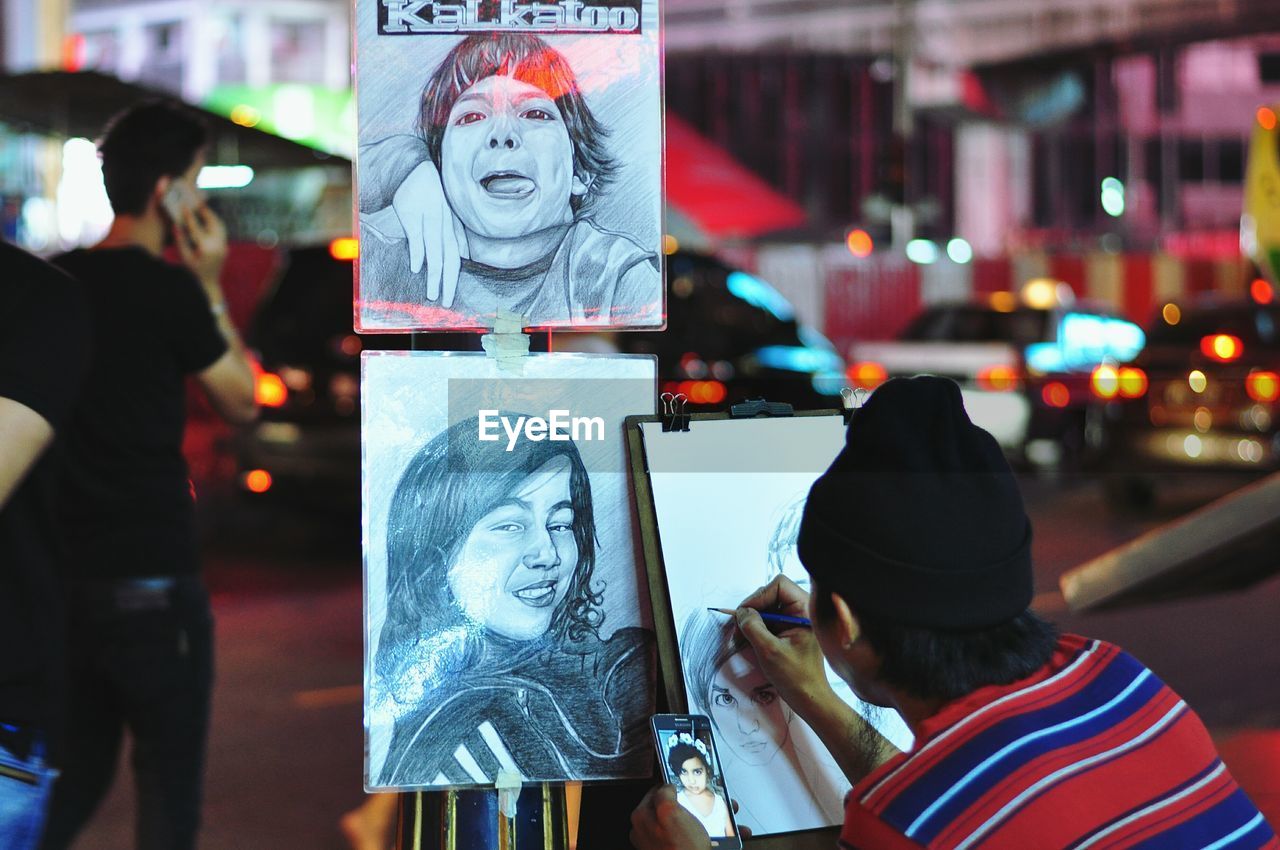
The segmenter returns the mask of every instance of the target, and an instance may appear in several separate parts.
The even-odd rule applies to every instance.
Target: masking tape
[[[525,322],[524,316],[503,310],[497,314],[492,332],[482,336],[481,345],[488,356],[496,360],[500,371],[518,374],[523,374],[523,358],[529,353],[530,337],[522,332]]]
[[[523,778],[520,773],[503,768],[499,770],[495,784],[499,799],[499,807],[502,814],[509,819],[514,819],[516,815],[517,801],[522,788]]]

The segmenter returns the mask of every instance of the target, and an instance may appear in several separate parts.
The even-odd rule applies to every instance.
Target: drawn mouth
[[[537,187],[533,180],[517,172],[503,171],[488,174],[479,181],[483,189],[492,196],[503,199],[520,199],[532,194]]]
[[[547,607],[554,602],[556,593],[557,581],[546,580],[533,583],[514,591],[512,595],[525,604],[537,608]]]
[[[743,743],[742,748],[747,751],[754,754],[762,751],[768,747],[768,742],[756,740]]]

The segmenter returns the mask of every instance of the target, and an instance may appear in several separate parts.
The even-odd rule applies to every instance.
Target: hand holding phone
[[[181,219],[175,223],[175,238],[182,261],[197,276],[213,298],[214,293],[220,297],[220,275],[228,253],[226,228],[210,208],[202,203],[195,208],[186,211]]]
[[[172,178],[160,201],[165,210],[176,225],[181,225],[187,213],[200,205],[201,201],[195,189],[188,184],[184,179]]]
[[[653,716],[652,729],[664,777],[674,788],[676,801],[698,821],[710,838],[711,847],[717,850],[742,850],[742,841],[735,821],[719,757],[716,751],[709,718],[702,715],[667,715]]]

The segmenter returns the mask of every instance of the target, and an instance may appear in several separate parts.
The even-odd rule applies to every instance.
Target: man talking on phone
[[[1057,632],[1032,612],[1031,529],[1015,479],[994,439],[968,420],[957,384],[939,377],[887,381],[852,415],[844,449],[810,490],[799,531],[798,553],[811,579],[811,596],[782,576],[743,601],[736,617],[764,672],[790,706],[815,729],[852,784],[838,845],[846,850],[957,848],[1052,850],[1071,847],[1280,848],[1273,831],[1227,771],[1198,716],[1133,656],[1106,642]],[[642,850],[706,850],[706,833],[665,786],[650,793],[633,815],[632,843]],[[867,724],[834,694],[822,670],[823,657],[863,700],[898,712],[915,733],[912,749],[900,753],[868,733]],[[759,615],[761,609],[810,618],[813,627],[771,631]]]
[[[67,848],[110,788],[125,729],[130,732],[137,799],[137,847],[172,850],[195,847],[212,681],[212,618],[199,567],[192,492],[181,447],[185,422],[185,378],[193,375],[216,410],[231,423],[248,423],[256,417],[251,361],[229,317],[220,279],[228,248],[224,226],[203,201],[195,182],[205,160],[207,132],[199,118],[178,104],[154,100],[127,110],[110,121],[99,144],[105,187],[116,217],[101,244],[58,257],[54,262],[86,285],[96,352],[67,432],[59,511],[65,541],[70,692],[62,772],[54,791],[45,848]],[[161,256],[169,243],[175,244],[181,264],[166,262]]]

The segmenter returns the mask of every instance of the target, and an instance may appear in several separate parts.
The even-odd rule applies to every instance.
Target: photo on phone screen
[[[712,734],[710,721],[706,716],[660,714],[653,717],[652,726],[660,763],[665,781],[677,787],[677,801],[696,818],[707,831],[714,848],[742,848],[742,843],[732,812],[732,807]]]

